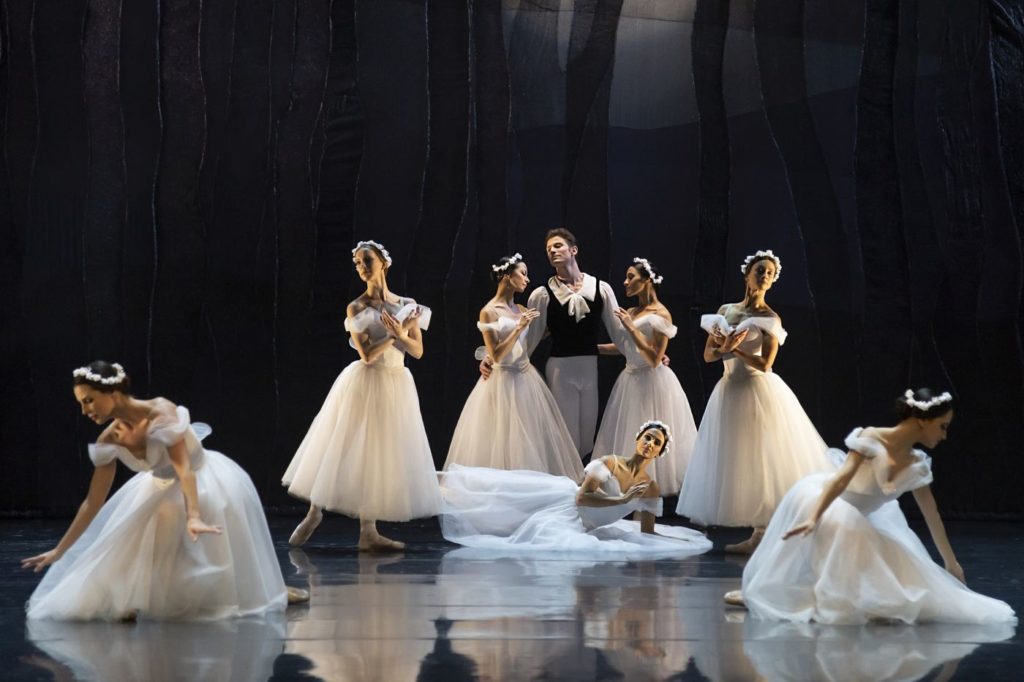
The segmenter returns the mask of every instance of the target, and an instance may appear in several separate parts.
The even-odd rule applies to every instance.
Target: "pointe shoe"
[[[746,605],[741,590],[731,590],[733,591],[726,592],[723,598],[725,603],[730,606],[746,608]]]
[[[310,595],[309,591],[298,588],[288,586],[286,589],[287,591],[287,601],[288,605],[292,605],[306,603],[310,601]]]
[[[402,551],[405,547],[405,543],[398,541],[392,540],[381,535],[377,534],[373,536],[360,536],[358,547],[359,551],[377,552]]]
[[[295,547],[299,547],[306,543],[321,522],[323,517],[322,511],[317,510],[315,514],[308,514],[292,533],[288,541],[290,546]]]
[[[750,555],[754,552],[762,540],[764,533],[763,529],[759,529],[754,531],[750,538],[742,542],[724,546],[724,553],[731,554]]]

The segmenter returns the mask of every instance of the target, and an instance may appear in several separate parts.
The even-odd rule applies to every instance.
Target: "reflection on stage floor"
[[[828,680],[1011,679],[1024,665],[1024,642],[1013,626],[898,625],[839,627],[761,622],[722,604],[722,593],[738,586],[743,560],[722,555],[718,547],[739,537],[741,530],[712,533],[717,549],[707,555],[674,561],[596,561],[576,556],[499,556],[444,544],[432,522],[388,528],[410,545],[402,555],[365,555],[354,550],[355,523],[330,517],[305,549],[289,550],[284,541],[295,519],[274,518],[272,525],[287,582],[311,590],[311,604],[291,608],[282,617],[206,623],[81,623],[25,622],[23,605],[37,578],[17,571],[16,559],[46,548],[61,535],[63,521],[4,521],[3,557],[7,566],[2,605],[4,679],[108,680],[439,680]],[[1024,552],[1019,524],[951,523],[953,539],[974,589],[1009,601],[1019,613],[1024,605]]]

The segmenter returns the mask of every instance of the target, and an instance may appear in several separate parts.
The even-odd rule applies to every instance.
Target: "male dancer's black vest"
[[[560,304],[547,282],[544,285],[549,297],[547,313],[547,326],[552,340],[551,357],[591,356],[598,354],[597,348],[599,327],[603,324],[602,317],[604,302],[601,292],[600,281],[597,281],[594,301],[586,300],[591,311],[578,323],[568,311],[568,303]]]

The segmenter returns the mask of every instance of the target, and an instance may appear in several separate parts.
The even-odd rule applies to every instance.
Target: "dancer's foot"
[[[749,555],[754,552],[762,540],[764,533],[764,529],[760,528],[756,528],[748,539],[742,542],[724,546],[724,552],[731,554],[736,554]]]
[[[360,551],[375,552],[382,552],[399,551],[405,549],[405,543],[389,539],[376,532],[362,532],[357,546]]]
[[[123,623],[133,623],[137,622],[138,618],[138,609],[134,609],[124,613],[117,618],[117,621]]]
[[[289,539],[289,544],[293,547],[299,547],[306,543],[321,522],[323,517],[322,511],[317,508],[311,508],[304,519],[295,529]]]
[[[292,605],[305,603],[310,600],[310,595],[309,591],[298,588],[287,586],[287,601],[288,605]]]
[[[727,605],[746,608],[746,606],[741,590],[732,590],[724,594],[724,601]]]

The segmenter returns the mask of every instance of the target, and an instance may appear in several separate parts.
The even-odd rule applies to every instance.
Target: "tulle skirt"
[[[744,569],[742,590],[752,616],[763,619],[834,624],[861,624],[880,619],[906,622],[987,623],[1015,621],[1013,610],[1004,602],[975,593],[934,562],[916,534],[909,527],[897,501],[889,502],[867,516],[840,497],[832,503],[811,535],[782,540],[782,535],[791,527],[809,518],[830,475],[816,474],[797,483],[780,504],[760,544]]]
[[[282,478],[290,493],[323,508],[368,520],[401,521],[436,515],[440,508],[440,497],[433,460],[420,412],[417,392],[411,373],[404,367],[388,367],[355,361],[339,375]]]
[[[638,523],[620,519],[651,502],[639,500],[624,505],[600,508],[578,507],[574,501],[579,485],[568,478],[529,471],[507,471],[454,465],[441,475],[444,504],[440,519],[444,538],[461,545],[505,552],[537,552],[555,555],[572,554],[638,557],[683,557],[704,553],[712,547],[704,534],[686,528],[657,524],[655,534],[642,534]]]
[[[118,619],[135,612],[141,617],[159,619],[214,619],[261,614],[286,607],[286,590],[260,500],[250,478],[236,463],[218,452],[206,450],[202,466],[195,473],[202,521],[222,528],[222,534],[203,534],[194,543],[186,533],[186,515],[181,487],[176,479],[159,479],[147,472],[136,474],[108,500],[90,526],[65,555],[50,567],[28,602],[28,619],[49,618],[67,620]]]
[[[668,424],[672,432],[671,452],[657,459],[648,469],[651,478],[656,481],[663,496],[678,494],[688,466],[697,435],[697,430],[688,400],[674,372],[667,367],[660,365],[655,368],[627,369],[619,375],[608,400],[594,448],[593,458],[614,454],[627,457],[634,453],[637,431],[644,422],[655,418]]]
[[[583,469],[578,453],[552,395],[538,372],[529,364],[521,370],[496,366],[490,378],[478,381],[466,402],[453,435],[445,466],[455,465],[513,470],[530,470],[565,476],[577,481],[583,480]]]
[[[768,523],[776,506],[792,485],[808,474],[835,469],[826,456],[827,447],[804,411],[797,398],[781,378],[774,373],[757,373],[724,378],[718,382],[708,402],[698,433],[677,506],[677,512],[700,524],[730,526],[763,526]]]

